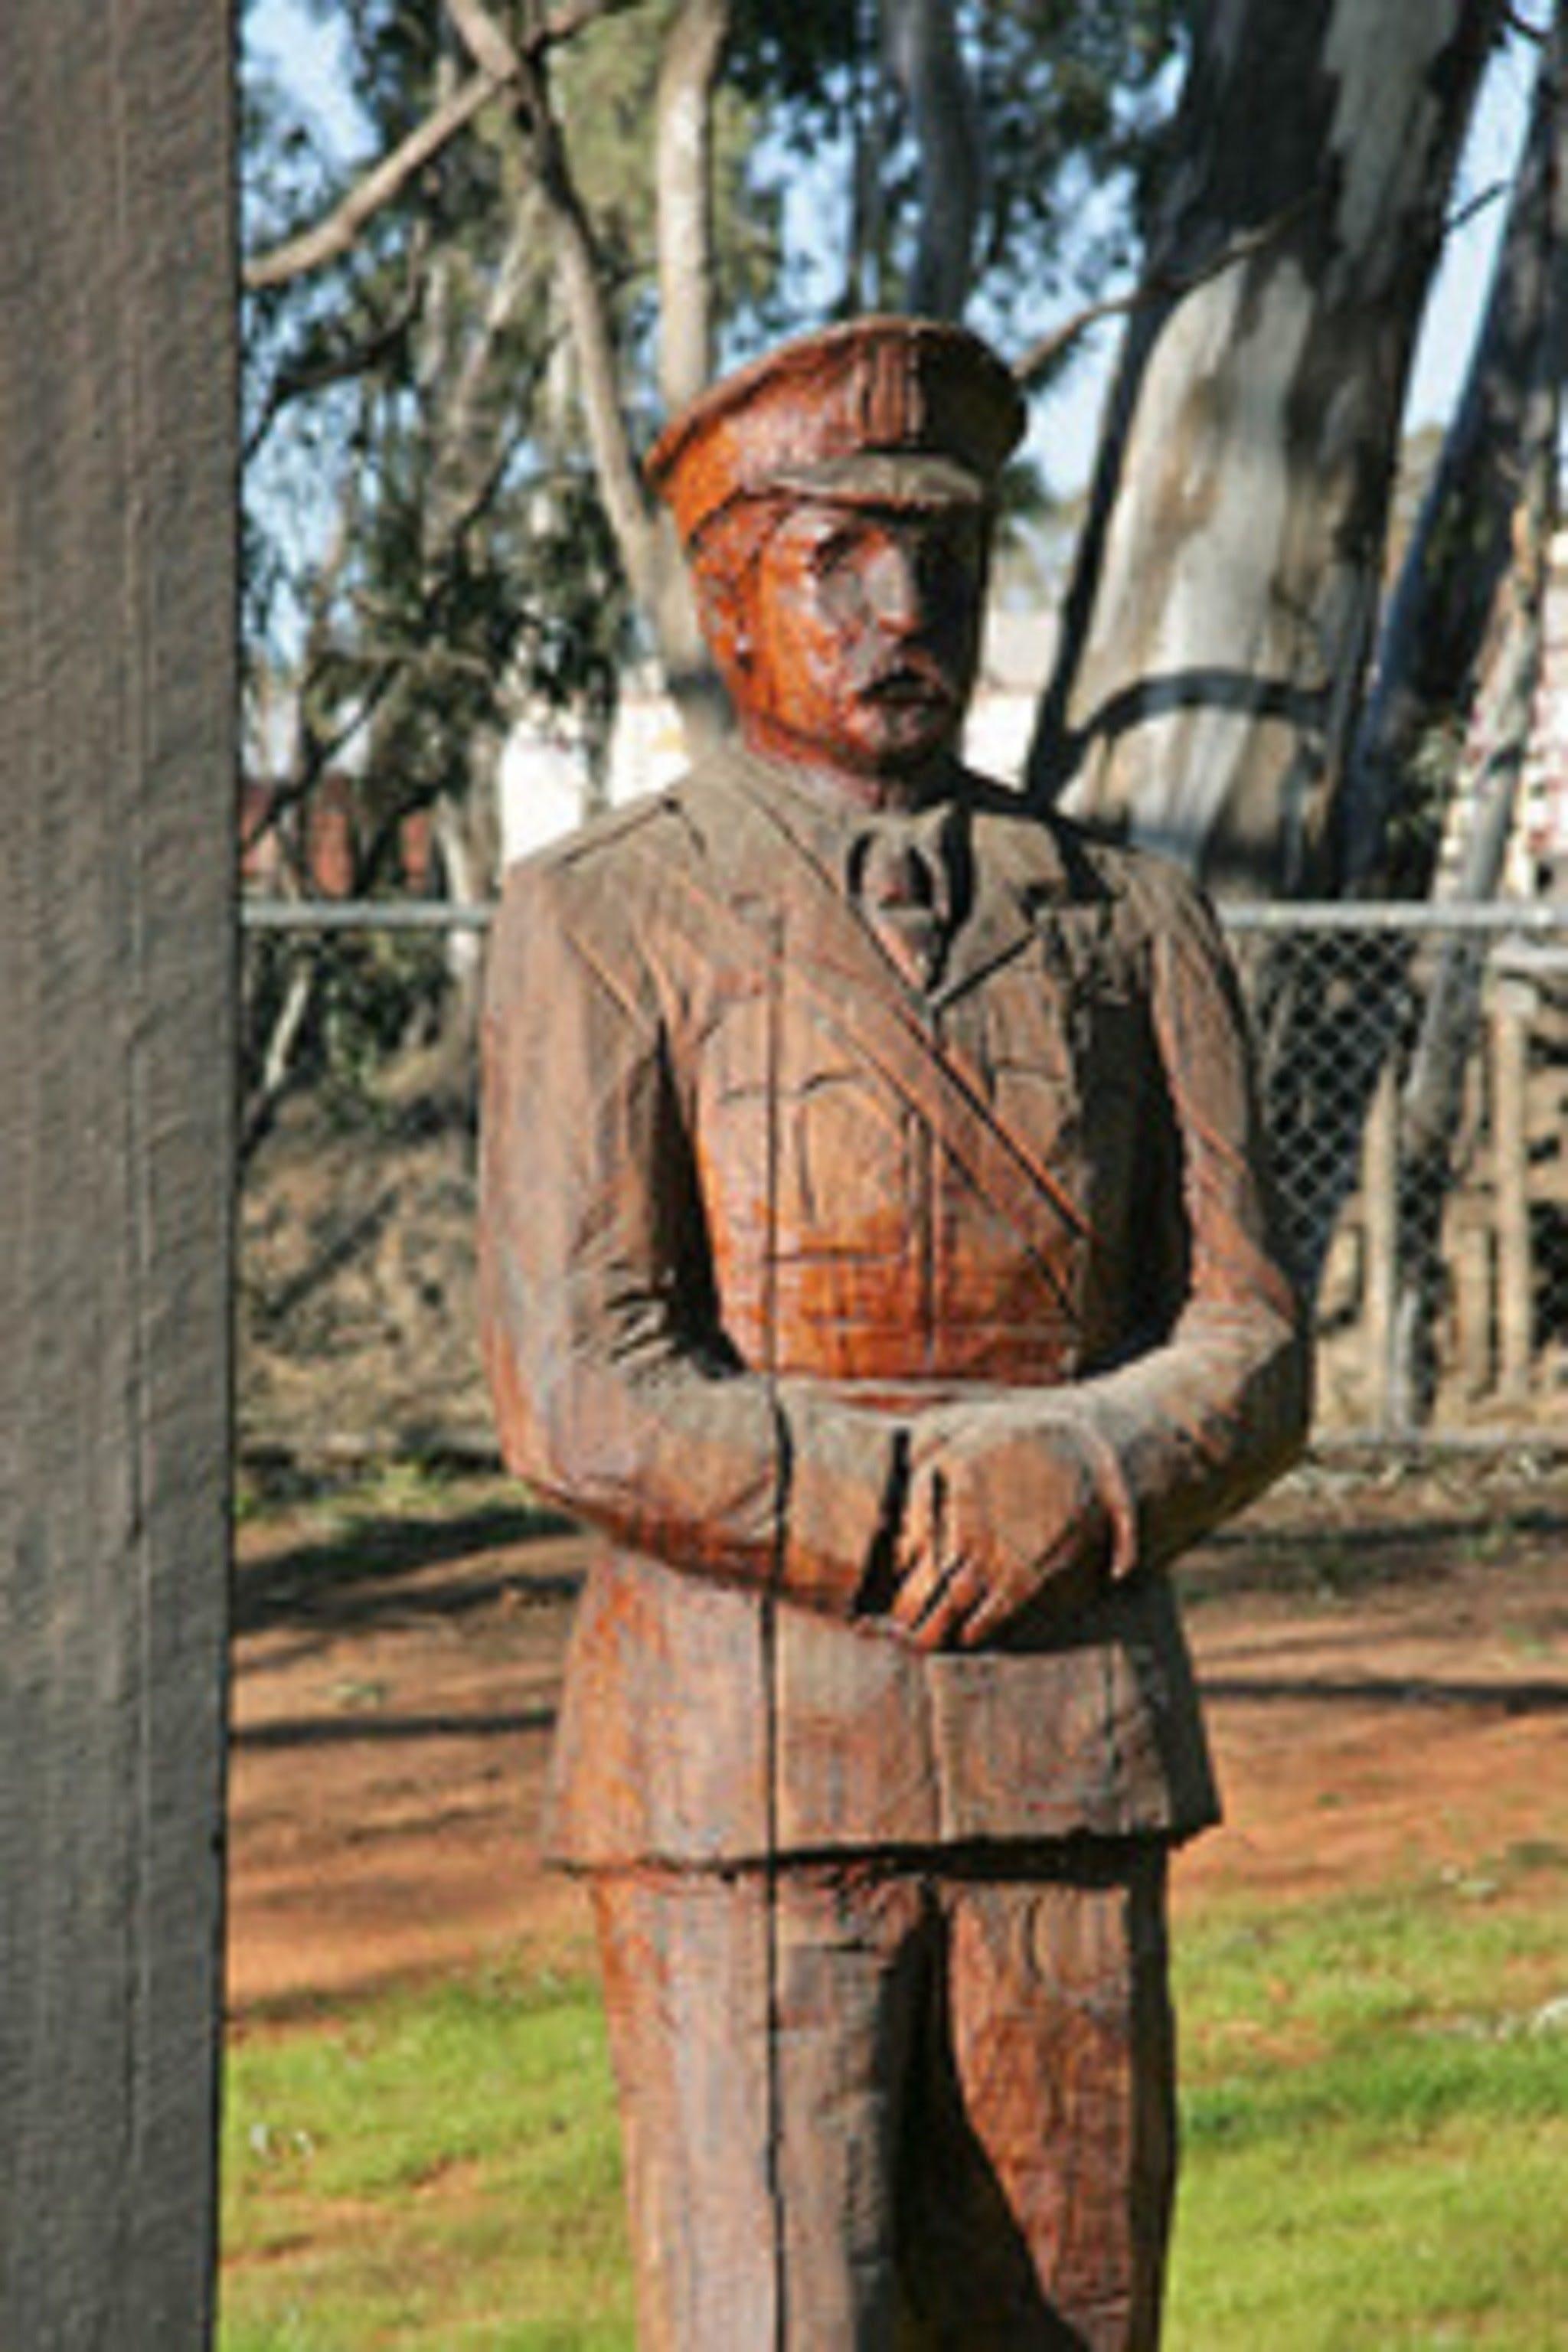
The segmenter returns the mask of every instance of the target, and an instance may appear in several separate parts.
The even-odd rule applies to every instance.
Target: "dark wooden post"
[[[229,12],[223,0],[5,0],[0,15],[0,2341],[8,2352],[184,2352],[210,2336],[220,1940],[232,1168],[235,431]]]

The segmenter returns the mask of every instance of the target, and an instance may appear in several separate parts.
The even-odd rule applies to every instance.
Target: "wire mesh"
[[[1226,924],[1254,1023],[1277,1185],[1294,1258],[1317,1306],[1318,1436],[1404,1443],[1418,1435],[1484,1444],[1568,1438],[1568,908],[1232,909]]]

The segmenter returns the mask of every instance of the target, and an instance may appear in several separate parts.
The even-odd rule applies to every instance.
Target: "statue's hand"
[[[971,1423],[956,1413],[917,1435],[912,1448],[905,1507],[895,1557],[899,1580],[889,1613],[894,1624],[921,1650],[982,1647],[1004,1635],[1023,1618],[1056,1621],[1080,1610],[1102,1583],[1109,1542],[1108,1520],[1086,1452],[1068,1428],[998,1430],[983,1417]]]

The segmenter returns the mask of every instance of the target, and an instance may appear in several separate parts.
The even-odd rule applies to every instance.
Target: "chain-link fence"
[[[1331,907],[1230,909],[1226,919],[1257,1032],[1277,1177],[1295,1253],[1317,1300],[1320,1436],[1403,1442],[1416,1435],[1487,1444],[1568,1438],[1568,906],[1525,903],[1484,907]]]
[[[1225,919],[1257,1032],[1278,1185],[1292,1246],[1318,1300],[1318,1442],[1404,1445],[1416,1439],[1486,1447],[1568,1444],[1568,903],[1487,907],[1279,907],[1227,909]],[[289,1151],[266,1146],[248,1168],[242,1254],[242,1425],[253,1444],[392,1450],[479,1443],[489,1421],[472,1340],[472,1144],[391,1122],[325,1121]],[[247,901],[245,922],[304,962],[334,957],[358,971],[398,933],[421,933],[426,955],[445,932],[472,944],[488,909]]]

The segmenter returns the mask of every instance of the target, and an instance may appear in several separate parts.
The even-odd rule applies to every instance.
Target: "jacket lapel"
[[[925,991],[912,985],[878,939],[848,894],[841,851],[827,823],[816,823],[800,809],[800,791],[748,753],[735,752],[712,776],[737,815],[708,846],[710,856],[733,877],[756,871],[757,843],[773,834],[804,890],[793,894],[806,926],[805,946],[815,961],[851,983],[884,993],[891,980],[913,1008],[936,1010],[968,990],[1037,939],[1042,908],[1070,899],[1073,885],[1051,828],[1005,803],[997,787],[963,811],[957,851],[967,866],[968,908],[948,944],[937,982]]]
[[[954,1000],[1039,939],[1043,918],[1051,910],[1073,904],[1079,892],[1053,828],[1019,806],[1011,807],[994,788],[969,812],[968,846],[974,883],[970,911],[951,942],[942,974],[929,1001],[938,1009]]]
[[[821,849],[786,819],[760,781],[721,768],[703,780],[716,786],[723,805],[721,823],[700,828],[714,895],[774,954],[780,935],[761,919],[779,891],[758,894],[757,874],[779,875],[790,903],[792,953],[800,969],[799,984],[921,1112],[979,1188],[1012,1222],[1054,1286],[1060,1286],[1064,1244],[1089,1234],[1089,1222],[1052,1170],[997,1124],[988,1106],[989,1088],[952,1039],[938,1039],[930,1016],[935,1002],[905,983],[850,904]],[[1048,844],[1043,865],[1039,845],[1031,842],[1027,884],[999,875],[995,916],[981,927],[959,976],[943,984],[949,997],[1018,951],[1037,934],[1039,905],[1067,888],[1067,874],[1047,829],[1009,817],[1004,822]]]

